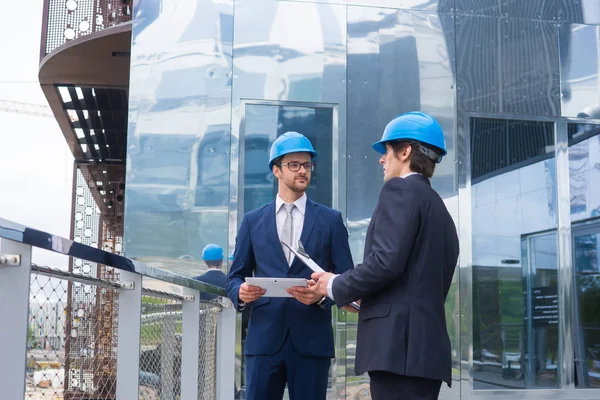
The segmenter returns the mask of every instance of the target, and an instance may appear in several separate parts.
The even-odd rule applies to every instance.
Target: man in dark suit
[[[193,279],[200,281],[225,289],[227,284],[227,277],[221,270],[223,262],[223,249],[219,246],[215,244],[209,244],[203,249],[202,256],[204,262],[208,269],[205,273]],[[200,299],[208,301],[216,299],[218,296],[210,293],[200,292]]]
[[[270,151],[269,167],[278,180],[278,194],[275,200],[263,207],[246,214],[241,222],[235,246],[235,256],[228,278],[227,294],[239,311],[249,307],[251,311],[244,352],[246,357],[246,393],[249,400],[281,400],[287,383],[291,400],[325,400],[330,362],[334,354],[331,308],[334,303],[325,296],[316,292],[316,284],[311,280],[306,288],[297,287],[288,290],[291,298],[263,297],[265,290],[244,283],[246,277],[310,278],[311,271],[282,246],[281,241],[295,244],[299,238],[314,260],[326,270],[340,274],[353,266],[348,240],[348,235],[340,213],[308,199],[305,192],[309,184],[316,154],[309,140],[298,132],[287,132],[275,140]]]
[[[336,276],[330,273],[312,274],[313,279],[318,280],[319,292],[333,298],[339,306],[361,299],[357,337],[356,374],[368,372],[371,378],[371,391],[373,400],[390,399],[438,399],[442,380],[451,385],[451,348],[446,326],[444,303],[449,290],[459,254],[458,237],[454,223],[441,198],[431,187],[429,181],[436,165],[446,153],[444,136],[440,125],[430,115],[414,112],[401,115],[388,124],[381,140],[372,146],[383,155],[380,160],[383,168],[385,182],[367,232],[363,263],[352,270]]]

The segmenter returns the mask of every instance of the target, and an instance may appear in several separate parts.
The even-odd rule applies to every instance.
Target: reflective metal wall
[[[126,200],[125,254],[169,267],[185,275],[198,275],[201,249],[208,243],[218,243],[232,252],[241,215],[274,197],[274,183],[266,165],[270,143],[280,134],[292,129],[307,133],[321,154],[309,196],[342,211],[348,228],[355,263],[361,262],[367,225],[383,182],[377,155],[370,148],[391,118],[410,109],[434,114],[445,130],[450,153],[437,168],[433,183],[456,221],[461,243],[461,260],[446,304],[448,329],[452,341],[454,385],[443,388],[441,398],[521,398],[590,399],[600,397],[600,317],[600,190],[598,173],[600,162],[600,3],[596,0],[268,0],[208,1],[153,0],[138,3],[133,24]],[[341,312],[334,314],[338,358],[331,369],[330,398],[361,398],[368,393],[368,378],[353,376],[357,319]],[[243,385],[242,360],[237,385]]]
[[[180,273],[188,275],[198,275],[203,247],[210,242],[226,246],[229,223],[229,208],[231,105],[233,29],[233,4],[229,2],[156,0],[138,3],[133,24],[130,94],[130,121],[128,134],[125,246],[127,255],[160,264],[166,261]]]

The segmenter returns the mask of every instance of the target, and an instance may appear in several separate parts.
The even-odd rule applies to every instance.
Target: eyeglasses
[[[287,166],[289,170],[293,172],[297,172],[299,171],[301,166],[303,166],[306,171],[314,171],[315,165],[317,164],[309,162],[304,163],[296,162],[287,162],[289,163],[280,164],[283,166]]]

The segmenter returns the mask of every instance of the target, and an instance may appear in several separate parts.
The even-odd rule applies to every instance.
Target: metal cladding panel
[[[181,2],[173,0],[159,2],[141,2],[135,14],[132,41],[130,98],[130,122],[128,132],[126,239],[125,250],[127,255],[163,263],[170,259],[169,267],[185,275],[197,275],[202,266],[201,251],[206,244],[215,243],[225,247],[227,239],[229,192],[230,103],[231,99],[233,28],[233,4],[228,2],[199,1]]]

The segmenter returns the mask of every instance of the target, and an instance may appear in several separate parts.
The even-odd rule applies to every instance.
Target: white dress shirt
[[[303,227],[307,200],[306,194],[302,194],[304,195],[294,202],[295,207],[292,211],[293,223],[293,243],[287,243],[293,246],[300,238]],[[279,239],[281,240],[281,236],[287,213],[284,206],[285,202],[278,194],[275,200],[276,226]],[[246,304],[239,300],[239,309],[242,310],[245,308]],[[290,261],[290,266],[293,261],[295,256],[292,253]]]
[[[327,293],[328,297],[335,301],[332,290],[333,282],[338,275],[334,275],[328,282],[327,287]],[[399,177],[404,178],[405,178],[412,175],[419,174],[416,172],[410,172]]]
[[[293,223],[293,234],[292,243],[287,243],[294,247],[300,238],[303,227],[306,208],[307,198],[306,194],[303,194],[300,198],[293,203],[295,206],[292,211]],[[276,226],[279,239],[281,240],[283,227],[287,214],[284,206],[285,202],[278,194],[275,200]],[[290,260],[290,266],[295,257],[292,252]]]

